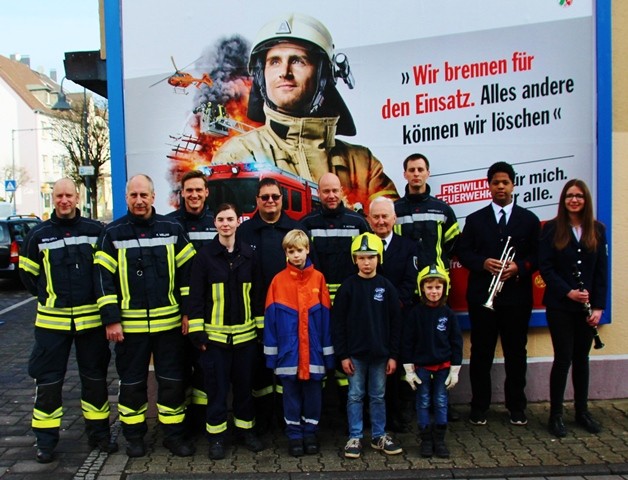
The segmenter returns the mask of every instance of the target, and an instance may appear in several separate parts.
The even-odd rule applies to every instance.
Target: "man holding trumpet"
[[[521,426],[528,424],[525,410],[527,403],[525,392],[527,360],[527,334],[532,305],[532,273],[537,269],[540,223],[535,214],[513,203],[515,175],[513,167],[505,162],[497,162],[488,169],[487,178],[492,199],[491,204],[469,215],[458,245],[458,257],[462,265],[470,271],[466,295],[471,326],[470,380],[472,391],[470,422],[475,425],[485,425],[491,401],[491,372],[498,336],[504,353],[505,379],[504,389],[506,407],[509,411],[511,424]]]

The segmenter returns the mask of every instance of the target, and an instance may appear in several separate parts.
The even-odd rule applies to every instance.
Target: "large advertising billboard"
[[[491,202],[485,178],[489,165],[505,160],[516,168],[515,202],[535,213],[543,221],[554,217],[560,192],[566,180],[576,177],[585,180],[597,198],[598,179],[596,25],[594,1],[549,0],[509,1],[502,0],[434,2],[423,0],[381,2],[350,0],[235,2],[184,0],[177,3],[143,0],[106,2],[106,17],[120,19],[120,92],[109,90],[113,119],[118,104],[123,120],[112,126],[112,142],[124,145],[124,165],[113,165],[127,174],[148,173],[156,183],[156,210],[162,214],[176,208],[178,181],[185,171],[198,168],[207,172],[221,198],[239,201],[245,211],[254,209],[254,201],[245,199],[251,182],[261,170],[284,176],[310,194],[296,212],[307,211],[319,174],[338,165],[349,171],[343,181],[348,206],[367,212],[369,201],[377,195],[404,196],[403,158],[418,151],[430,159],[430,193],[451,205],[463,229],[466,216]],[[262,126],[263,118],[249,118],[248,102],[258,100],[249,71],[249,54],[263,27],[275,22],[277,32],[284,28],[281,22],[295,12],[317,18],[331,34],[337,79],[336,88],[355,126],[355,136],[344,126],[327,126],[333,140],[368,148],[369,161],[348,165],[332,158],[321,160],[324,165],[265,156],[227,154],[229,142]],[[454,308],[464,310],[464,272],[455,261],[451,268],[456,281],[452,300]],[[116,216],[124,213],[124,198],[116,195]],[[535,308],[541,308],[540,291],[535,293]],[[115,41],[108,38],[108,62]],[[223,165],[235,161],[237,171]],[[323,148],[306,142],[302,148]],[[228,177],[237,183],[218,182]]]

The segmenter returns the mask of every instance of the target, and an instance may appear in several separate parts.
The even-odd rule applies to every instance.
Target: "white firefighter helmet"
[[[449,293],[450,286],[451,284],[449,276],[446,270],[440,266],[435,264],[433,264],[423,268],[419,273],[417,278],[417,282],[419,294],[420,298],[423,296],[422,287],[423,282],[429,279],[442,279],[445,283],[444,292],[443,292],[446,297]]]
[[[292,42],[304,45],[310,51],[317,65],[316,80],[317,89],[309,103],[302,112],[298,112],[300,116],[339,116],[337,134],[350,136],[355,135],[356,131],[351,115],[335,86],[336,77],[341,77],[352,89],[353,79],[346,55],[340,54],[337,64],[334,54],[334,45],[330,32],[319,20],[306,14],[298,13],[289,13],[265,23],[258,33],[252,47],[248,64],[249,72],[253,78],[253,85],[250,96],[247,116],[253,120],[262,122],[266,119],[262,109],[264,103],[276,111],[276,106],[268,99],[264,76],[266,52],[279,43]]]
[[[379,263],[383,263],[383,249],[384,251],[382,240],[377,235],[370,233],[364,233],[355,237],[351,245],[351,250],[352,258],[355,264],[355,255],[378,255]]]

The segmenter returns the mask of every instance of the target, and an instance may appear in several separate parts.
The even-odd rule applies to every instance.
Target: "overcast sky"
[[[30,64],[32,69],[49,75],[51,69],[56,69],[59,83],[64,75],[63,61],[65,52],[98,50],[100,46],[100,36],[98,10],[98,0],[0,0],[0,54],[6,57],[17,53],[30,56]],[[65,82],[63,87],[72,89],[72,82]],[[81,87],[75,87],[78,91]]]

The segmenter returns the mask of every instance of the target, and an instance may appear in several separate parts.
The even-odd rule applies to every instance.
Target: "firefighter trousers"
[[[109,419],[110,409],[108,399],[107,372],[111,354],[103,326],[86,330],[80,333],[61,332],[42,328],[35,328],[34,336],[35,344],[29,360],[28,373],[36,381],[36,395],[32,421],[32,428],[37,440],[37,447],[48,451],[54,449],[58,443],[60,426],[63,413],[62,402],[62,389],[72,345],[74,342],[76,358],[81,384],[81,405],[86,427],[86,432],[91,443],[109,437]]]
[[[255,424],[255,416],[252,392],[252,379],[256,358],[257,344],[253,341],[236,347],[230,346],[223,347],[212,344],[207,345],[207,350],[201,353],[200,362],[202,366],[205,380],[205,387],[208,397],[206,429],[211,439],[222,440],[227,429],[227,398],[231,387],[233,395],[233,414],[235,427],[244,430],[252,429]]]
[[[180,437],[184,435],[185,401],[184,372],[184,340],[180,328],[156,333],[125,333],[123,342],[117,343],[115,347],[117,372],[120,378],[119,403],[118,407],[124,436],[128,440],[142,439],[147,432],[146,415],[148,405],[147,384],[150,361],[152,354],[157,385],[157,402],[158,418],[163,427],[165,437]]]

